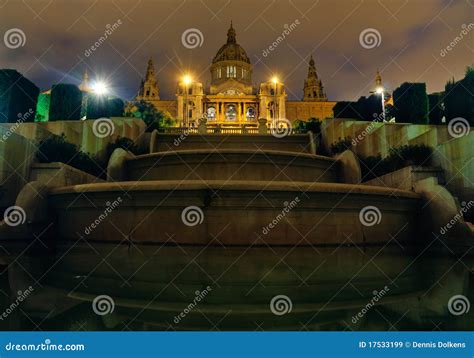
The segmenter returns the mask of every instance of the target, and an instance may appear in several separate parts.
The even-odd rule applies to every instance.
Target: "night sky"
[[[276,74],[286,84],[289,99],[300,99],[310,53],[314,56],[318,72],[330,100],[353,100],[372,91],[376,69],[380,67],[385,87],[391,92],[404,81],[427,82],[428,92],[442,91],[447,80],[463,76],[467,65],[474,64],[474,0],[381,0],[279,1],[237,0],[212,1],[170,0],[166,1],[76,0],[0,0],[0,33],[3,40],[0,44],[0,68],[15,68],[44,90],[59,82],[79,83],[85,68],[89,69],[91,79],[98,78],[107,79],[116,95],[130,100],[136,93],[141,79],[144,75],[148,58],[154,57],[162,99],[173,99],[178,78],[185,72],[190,72],[197,79],[207,85],[210,80],[209,67],[216,52],[226,40],[226,33],[232,20],[237,33],[237,41],[246,51],[254,66],[253,82],[255,86]],[[24,47],[8,48],[5,44],[4,34],[12,28],[21,30],[25,35]],[[190,48],[183,46],[182,33],[191,28],[197,29],[203,34],[201,46]],[[106,26],[118,23],[118,27],[88,58],[84,53],[106,32]],[[283,41],[265,57],[263,53],[291,23],[296,25]],[[375,44],[360,41],[360,33],[369,28],[376,30]],[[452,50],[441,53],[463,30],[463,24],[467,30]]]

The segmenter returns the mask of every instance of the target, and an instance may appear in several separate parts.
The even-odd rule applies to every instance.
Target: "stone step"
[[[136,180],[140,181],[151,180],[244,180],[269,182],[274,181],[323,182],[338,182],[337,175],[339,164],[335,159],[310,154],[267,150],[217,149],[213,150],[205,149],[197,150],[184,150],[154,153],[140,156],[126,161],[125,173],[127,173],[127,180]]]

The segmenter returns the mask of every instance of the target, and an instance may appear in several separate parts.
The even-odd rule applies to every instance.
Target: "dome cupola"
[[[249,58],[245,50],[237,43],[236,36],[236,32],[231,22],[230,28],[227,33],[227,42],[219,49],[212,62],[211,71],[211,94],[224,93],[240,93],[251,94],[252,90],[251,76],[252,74],[252,66]]]

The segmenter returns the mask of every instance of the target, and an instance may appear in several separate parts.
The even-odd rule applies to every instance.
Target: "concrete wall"
[[[461,200],[474,200],[474,129],[467,135],[460,138],[454,138],[450,136],[446,125],[419,125],[403,123],[381,123],[340,119],[328,119],[323,122],[322,129],[324,146],[329,149],[331,144],[342,138],[349,137],[353,139],[352,149],[355,153],[366,156],[379,154],[383,156],[387,155],[390,148],[408,144],[425,144],[434,148],[433,165],[441,167],[445,173],[446,185],[447,189]]]
[[[94,120],[78,121],[60,121],[36,123],[4,123],[0,124],[0,210],[13,205],[18,194],[22,187],[29,181],[31,165],[35,162],[35,155],[37,143],[53,134],[60,135],[64,132],[68,141],[77,145],[81,150],[99,158],[104,159],[107,144],[114,141],[119,136],[129,138],[148,149],[149,137],[144,137],[145,125],[142,120],[135,118],[111,118],[114,129],[113,134],[101,139],[93,133],[93,126]]]
[[[32,141],[14,133],[8,131],[4,126],[0,126],[0,207],[2,214],[4,209],[14,204],[17,195],[23,186],[28,182],[30,166],[34,160],[35,154],[35,147]]]
[[[93,131],[94,120],[74,121],[57,121],[36,123],[8,124],[1,124],[0,126],[13,131],[17,134],[35,142],[39,142],[52,134],[59,135],[64,133],[68,141],[78,146],[83,151],[103,159],[105,154],[105,150],[108,143],[113,142],[118,137],[126,137],[132,139],[138,144],[143,144],[148,146],[143,135],[145,131],[145,124],[141,119],[133,118],[124,118],[112,117],[111,120],[113,124],[113,133],[103,138],[96,136]]]

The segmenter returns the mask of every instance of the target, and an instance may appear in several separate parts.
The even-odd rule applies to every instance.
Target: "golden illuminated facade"
[[[176,101],[162,101],[159,96],[159,89],[152,59],[148,64],[146,76],[142,82],[137,100],[145,100],[154,104],[157,109],[168,112],[185,126],[195,125],[197,120],[206,117],[208,125],[217,124],[224,126],[241,125],[257,125],[259,118],[266,118],[268,122],[284,118],[291,120],[306,120],[312,117],[322,119],[333,116],[332,108],[336,103],[328,101],[321,81],[317,74],[314,61],[312,56],[309,63],[308,76],[304,83],[304,92],[303,101],[288,101],[284,84],[275,78],[267,82],[261,83],[258,88],[254,88],[252,80],[253,67],[245,50],[237,43],[235,30],[231,24],[227,34],[227,41],[218,51],[213,60],[210,68],[211,76],[211,82],[207,91],[201,82],[195,81],[188,77],[183,78],[177,85]]]

